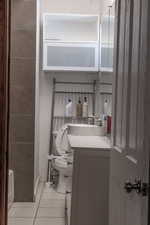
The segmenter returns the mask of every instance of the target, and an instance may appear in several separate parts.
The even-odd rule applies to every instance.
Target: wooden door
[[[8,115],[8,84],[9,64],[9,30],[10,32],[9,25],[9,1],[5,0],[0,0],[0,225],[6,225],[7,223],[7,194],[8,166]]]
[[[143,193],[149,188],[144,188],[149,181],[149,167],[150,131],[149,132],[150,125],[150,47],[149,49],[150,39],[149,31],[150,21],[149,8],[150,4],[149,0],[116,0],[116,13],[115,36],[115,51],[113,97],[114,102],[113,115],[113,133],[112,138],[113,144],[113,148],[111,156],[110,197],[110,210],[109,225],[148,225],[148,193]],[[138,183],[139,180],[142,183]]]

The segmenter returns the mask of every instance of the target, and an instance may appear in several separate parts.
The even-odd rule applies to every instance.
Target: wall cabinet
[[[113,71],[113,60],[114,38],[114,6],[108,10],[108,14],[101,16],[101,25],[100,22],[100,18],[98,15],[62,14],[47,14],[47,13],[43,15],[43,70],[46,71],[92,71],[96,72],[101,71]]]
[[[99,55],[99,16],[95,15],[88,15],[66,14],[44,14],[43,19],[43,70],[48,71],[52,70],[53,71],[60,71],[58,70],[65,71],[67,70],[72,71],[98,71],[99,67],[99,59],[98,61]]]

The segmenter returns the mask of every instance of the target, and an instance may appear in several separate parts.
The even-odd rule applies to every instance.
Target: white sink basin
[[[105,134],[104,129],[105,128],[94,125],[82,124],[69,124],[68,129],[68,133],[69,135],[80,136],[104,136]]]

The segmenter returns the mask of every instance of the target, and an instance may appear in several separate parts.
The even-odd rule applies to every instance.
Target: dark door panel
[[[144,196],[143,191],[143,185],[149,185],[149,166],[150,134],[149,130],[150,124],[150,60],[150,33],[149,29],[150,23],[150,19],[149,10],[150,4],[149,0],[116,0],[116,18],[115,47],[114,62],[113,106],[113,132],[112,136],[113,140],[113,149],[111,154],[110,187],[110,212],[109,225],[130,225],[134,224],[139,225],[148,225],[148,191]]]

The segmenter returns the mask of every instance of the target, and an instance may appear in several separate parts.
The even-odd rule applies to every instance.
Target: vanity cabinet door
[[[99,150],[83,150],[79,151],[79,150],[75,152],[74,163],[73,181],[72,190],[72,198],[71,221],[71,225],[108,225],[108,199],[109,177],[109,153],[107,150],[103,151]]]

